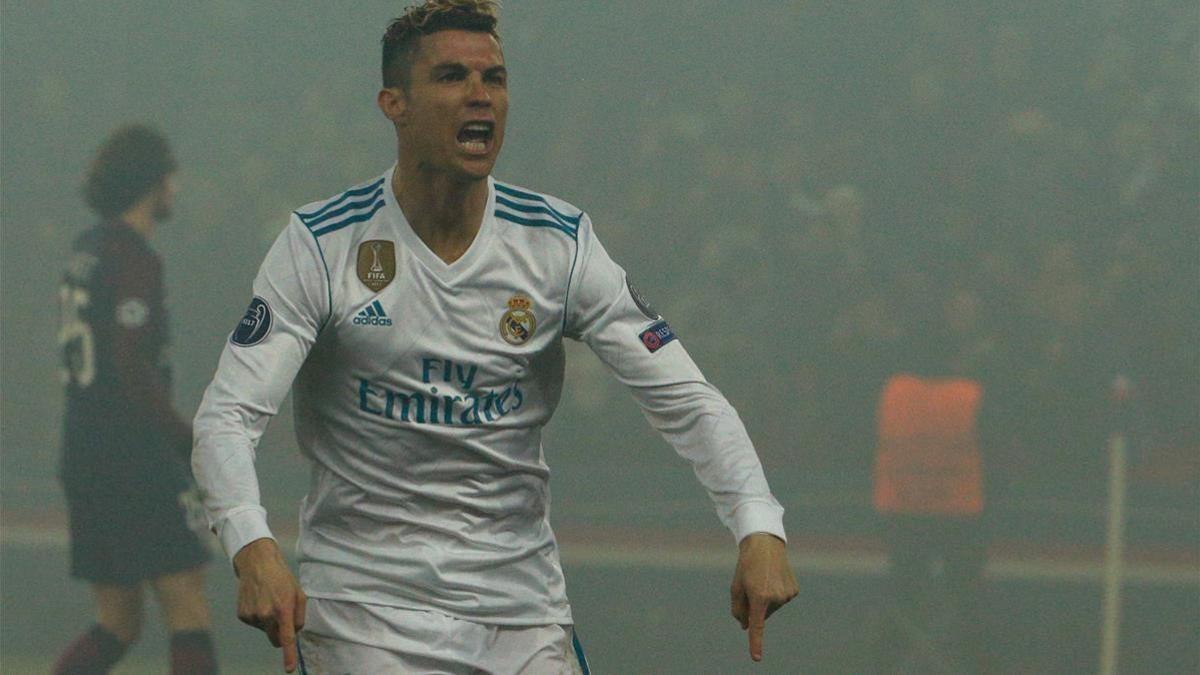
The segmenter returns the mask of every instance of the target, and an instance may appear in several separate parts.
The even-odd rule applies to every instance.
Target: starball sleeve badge
[[[379,292],[387,286],[394,280],[396,273],[396,266],[395,247],[393,241],[381,240],[368,240],[359,245],[357,257],[357,275],[361,282],[373,292]]]
[[[532,301],[526,294],[518,293],[509,298],[507,305],[509,309],[502,315],[499,328],[501,337],[508,343],[514,345],[521,345],[527,342],[533,335],[536,329],[537,322],[532,310]]]

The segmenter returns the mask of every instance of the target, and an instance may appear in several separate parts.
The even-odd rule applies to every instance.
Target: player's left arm
[[[576,269],[572,276],[564,334],[585,341],[622,383],[628,386],[651,425],[688,461],[715,504],[719,518],[733,533],[739,545],[739,559],[731,589],[733,614],[749,633],[750,652],[755,661],[762,658],[762,629],[767,617],[796,595],[798,588],[786,555],[783,510],[770,491],[761,464],[738,413],[715,387],[708,383],[664,319],[646,303],[628,281],[624,271],[609,256],[592,232],[590,220],[585,215],[579,227]]]
[[[126,405],[140,412],[140,418],[163,428],[171,444],[181,458],[186,459],[191,447],[191,425],[174,409],[170,384],[161,365],[154,360],[159,356],[154,345],[158,344],[158,336],[165,328],[161,325],[165,318],[161,269],[157,261],[143,257],[127,256],[118,260],[108,278],[113,294],[113,315],[106,319],[112,322],[112,345],[115,370]]]

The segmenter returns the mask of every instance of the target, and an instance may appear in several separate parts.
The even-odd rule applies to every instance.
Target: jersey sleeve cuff
[[[779,505],[764,501],[749,501],[739,505],[733,512],[733,525],[732,529],[737,542],[741,542],[746,536],[756,533],[765,533],[773,535],[786,542],[787,538],[783,526],[783,509]]]
[[[230,560],[246,545],[256,540],[264,538],[275,539],[268,526],[265,509],[258,507],[247,507],[242,510],[236,511],[227,516],[218,528],[218,537],[227,556]]]

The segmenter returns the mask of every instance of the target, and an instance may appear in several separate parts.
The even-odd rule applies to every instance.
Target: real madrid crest
[[[527,342],[533,335],[536,329],[537,322],[532,310],[532,300],[526,295],[518,292],[507,301],[508,309],[501,318],[499,328],[501,337],[508,343],[514,345],[521,345]]]
[[[361,282],[371,290],[377,293],[390,284],[396,276],[396,263],[394,242],[385,240],[370,240],[359,244],[357,259],[357,273]]]

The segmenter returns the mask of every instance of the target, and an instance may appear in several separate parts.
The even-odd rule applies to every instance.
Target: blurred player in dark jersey
[[[197,501],[187,468],[191,426],[172,408],[171,378],[165,357],[169,338],[160,258],[148,243],[158,224],[169,218],[175,189],[171,178],[177,166],[166,140],[152,128],[133,124],[116,130],[102,146],[86,178],[84,198],[102,221],[77,237],[68,256],[60,294],[66,408],[61,475],[69,507],[72,575],[90,582],[97,607],[98,622],[66,648],[55,666],[55,674],[107,673],[139,635],[143,616],[143,590],[147,584],[153,589],[171,634],[171,674],[216,673],[216,664],[209,630],[210,614],[203,592],[203,568],[208,551],[188,523]]]

